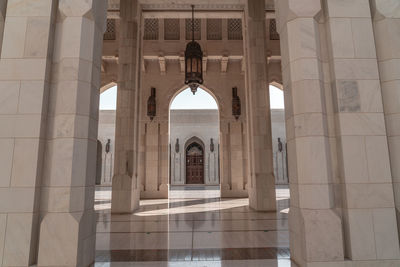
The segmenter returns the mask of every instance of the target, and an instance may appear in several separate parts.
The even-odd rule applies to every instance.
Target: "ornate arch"
[[[283,85],[280,83],[274,80],[273,79],[270,83],[270,85],[274,86],[282,90],[283,90]]]
[[[184,150],[186,154],[186,150],[189,145],[193,143],[197,143],[201,146],[202,146],[204,153],[205,151],[205,145],[203,141],[198,137],[197,136],[193,136],[187,140],[186,141],[184,146]]]
[[[167,100],[162,104],[164,105],[168,105],[168,107],[164,110],[169,110],[171,104],[177,95],[183,91],[184,90],[188,88],[188,86],[187,85],[183,85],[183,87],[181,83],[177,86],[171,87],[167,92],[166,96]],[[220,113],[221,114],[226,105],[225,106],[225,101],[223,101],[223,97],[218,94],[217,90],[216,90],[205,85],[202,85],[198,88],[201,88],[212,96],[216,102]],[[180,89],[175,89],[178,88]]]
[[[117,84],[116,82],[111,82],[105,85],[100,88],[100,94],[111,88],[118,85]]]

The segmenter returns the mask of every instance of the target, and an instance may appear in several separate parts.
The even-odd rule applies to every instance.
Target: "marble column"
[[[229,128],[229,122],[221,120],[220,123],[220,152],[219,150],[220,156],[220,175],[219,179],[221,187],[221,197],[228,197],[231,189],[230,179],[231,175],[230,157]]]
[[[243,153],[244,155],[243,146],[243,126],[241,121],[234,121],[230,123],[230,143],[231,177],[231,184],[232,196],[244,197],[248,194],[245,190],[244,180],[243,173],[244,175],[243,168]]]
[[[271,130],[271,121],[269,91],[267,75],[266,52],[265,5],[265,0],[247,0],[245,9],[244,20],[244,50],[246,61],[246,103],[248,150],[249,158],[248,172],[249,182],[248,190],[249,194],[249,203],[251,208],[261,211],[272,211],[276,210],[275,188],[275,181],[273,169],[272,135]]]
[[[168,122],[159,121],[154,121],[147,123],[146,128],[145,158],[145,175],[146,177],[144,185],[144,191],[140,192],[143,198],[168,198],[168,163],[169,165],[168,156]]]
[[[277,23],[281,42],[283,85],[284,90],[288,162],[291,199],[289,217],[290,243],[291,257],[300,266],[329,266],[322,263],[344,261],[342,225],[340,216],[335,209],[335,195],[333,183],[331,148],[329,139],[324,80],[321,44],[324,35],[320,32],[320,19],[323,13],[320,0],[295,1],[289,0],[276,0]]]
[[[381,86],[387,134],[389,149],[389,153],[393,185],[398,229],[400,229],[400,1],[394,0],[385,1],[375,0],[371,1],[372,8],[374,32]]]
[[[139,207],[140,189],[138,178],[138,159],[139,127],[138,123],[139,113],[139,80],[140,62],[139,57],[140,53],[139,49],[140,45],[140,17],[141,12],[137,0],[121,0],[120,7],[120,32],[117,101],[115,143],[115,150],[114,173],[112,184],[112,206],[111,208],[113,213],[130,213]]]
[[[51,79],[49,98],[48,122],[46,136],[45,160],[42,180],[39,248],[37,266],[87,266],[94,263],[96,223],[96,216],[94,212],[94,193],[95,189],[99,96],[103,34],[105,30],[107,0],[92,0],[83,2],[79,0],[59,0],[57,10],[57,18],[55,24],[54,48],[52,60]]]
[[[0,266],[29,266],[36,263],[40,191],[44,153],[47,106],[50,78],[53,31],[56,1],[48,0],[37,1],[33,0],[11,1],[0,1],[0,33],[4,38],[1,47],[0,70],[0,192]],[[7,14],[3,25],[4,14]]]
[[[373,265],[377,266],[383,264],[383,260],[400,259],[399,242],[397,231],[392,180],[390,166],[387,135],[385,124],[375,42],[372,25],[370,4],[368,0],[347,1],[335,0],[324,0],[326,19],[325,27],[327,34],[330,73],[333,95],[335,114],[335,123],[338,143],[337,148],[340,170],[339,175],[342,183],[344,236],[346,257],[352,260],[380,260]],[[390,1],[380,1],[388,4]],[[395,69],[395,64],[389,68]]]

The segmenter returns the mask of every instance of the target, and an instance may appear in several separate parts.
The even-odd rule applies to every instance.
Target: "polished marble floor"
[[[215,192],[197,192],[191,193],[173,191],[174,198],[157,200],[142,200],[140,209],[132,214],[110,215],[110,209],[111,193],[110,188],[101,187],[96,190],[95,208],[98,216],[97,223],[96,250],[96,266],[211,266],[244,266],[248,267],[257,266],[263,267],[276,266],[282,267],[293,266],[290,262],[288,222],[289,191],[286,187],[277,189],[278,212],[256,212],[248,208],[248,198],[232,199],[220,199]],[[196,196],[196,198],[175,198],[179,196]]]

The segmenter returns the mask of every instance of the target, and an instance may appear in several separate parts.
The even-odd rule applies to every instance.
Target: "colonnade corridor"
[[[288,220],[289,190],[287,186],[277,187],[277,212],[256,212],[248,207],[248,198],[218,198],[209,193],[207,198],[189,198],[151,199],[141,200],[139,209],[131,214],[111,214],[110,210],[111,202],[111,188],[98,186],[95,197],[95,208],[97,215],[96,251],[95,266],[185,266],[227,266],[231,267],[240,266],[250,267],[255,266],[266,267],[273,266],[286,267],[295,265],[290,263]],[[200,196],[194,192],[193,196]]]

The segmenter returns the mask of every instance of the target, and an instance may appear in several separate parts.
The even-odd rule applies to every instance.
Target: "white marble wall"
[[[101,185],[112,185],[113,170],[114,164],[115,136],[115,132],[116,110],[100,110],[99,113],[98,139],[101,143],[102,147],[101,158]],[[110,150],[107,154],[106,149],[106,145],[109,138],[110,140]]]
[[[0,8],[0,21],[6,16],[4,24],[0,22],[0,31],[3,35],[1,48],[0,69],[0,139],[0,259],[2,266],[28,266],[36,262],[36,258],[39,227],[40,184],[42,178],[46,132],[47,103],[49,96],[52,45],[53,34],[51,25],[55,18],[54,5],[53,1],[31,1],[27,0],[22,5],[21,1],[1,1]]]
[[[325,5],[327,17],[325,26],[327,32],[330,74],[332,86],[335,112],[335,124],[338,141],[337,149],[339,161],[343,164],[340,170],[340,177],[343,184],[343,217],[345,248],[346,256],[354,260],[375,260],[396,259],[400,258],[399,243],[398,236],[393,234],[397,231],[387,137],[382,102],[382,93],[380,83],[370,5],[368,0],[358,0],[349,2],[335,1],[326,1]]]
[[[307,0],[307,5],[287,0],[276,0],[278,23],[281,39],[283,77],[285,92],[286,122],[288,143],[290,187],[291,191],[290,226],[291,252],[293,259],[302,266],[360,266],[364,265],[382,266],[386,264],[399,264],[399,249],[389,157],[381,93],[382,72],[379,76],[374,35],[371,19],[371,9],[369,0],[342,1],[338,0]],[[394,8],[395,2],[382,1],[382,6]],[[351,260],[344,263],[344,258]]]
[[[94,262],[95,246],[96,219],[94,211],[94,187],[96,172],[97,135],[101,62],[102,47],[101,43],[105,29],[107,1],[103,0],[96,0],[88,1],[83,4],[80,0],[71,0],[67,1],[59,1],[56,11],[57,17],[55,23],[54,49],[52,58],[51,79],[48,109],[45,157],[43,168],[41,199],[40,209],[41,217],[37,266],[54,266],[58,265],[77,266],[87,266]],[[39,38],[40,34],[27,30]]]
[[[374,33],[380,78],[380,83],[382,90],[383,106],[384,110],[388,142],[392,179],[393,183],[398,231],[400,228],[400,1],[395,0],[385,1],[373,0],[371,3],[373,18]]]
[[[274,172],[275,180],[275,184],[284,185],[288,184],[288,174],[287,161],[286,140],[285,117],[285,113],[284,109],[271,109],[271,124],[272,134],[273,156]],[[280,138],[282,145],[282,151],[279,151],[278,142],[278,138]]]
[[[0,2],[1,18],[4,18],[4,5],[7,4],[0,64],[0,121],[3,126],[0,130],[0,140],[2,148],[0,155],[1,171],[0,180],[0,260],[3,266],[29,266],[33,264],[40,266],[87,266],[94,261],[95,222],[93,207],[96,147],[98,102],[100,79],[101,42],[106,18],[106,1],[87,1],[83,4],[78,1],[30,0],[11,0]]]
[[[204,145],[204,180],[205,184],[212,185],[219,184],[219,168],[218,164],[219,146],[219,114],[218,110],[170,110],[170,155],[171,164],[170,177],[171,185],[181,185],[186,183],[185,154],[185,148],[189,139],[196,137],[200,139]],[[179,141],[179,152],[176,154],[175,146],[177,138]],[[210,141],[213,137],[214,149],[213,153],[210,150]]]
[[[99,120],[98,139],[102,145],[102,156],[101,185],[110,185],[112,178],[115,137],[115,118],[116,114],[115,110],[100,110],[99,115]],[[288,180],[286,162],[286,154],[285,147],[286,141],[285,122],[284,109],[272,109],[271,112],[274,165],[275,180],[276,184],[288,184]],[[209,170],[210,179],[210,183],[219,183],[218,153],[213,153],[209,159],[209,164],[216,166],[213,171]],[[178,176],[183,177],[185,168],[179,169],[179,174],[176,166],[175,168],[172,162],[178,161],[180,166],[182,166],[180,162],[184,160],[179,152],[178,156],[171,152],[172,157],[171,170],[171,177]],[[236,176],[239,180],[235,180],[235,183],[241,184],[242,188],[246,184],[245,175],[237,176],[244,171],[239,172],[236,172]],[[242,162],[244,155],[238,150],[236,158],[240,158],[241,162],[236,162],[236,168],[244,168],[244,164]],[[105,147],[108,139],[111,139],[111,149],[109,153],[105,153]],[[278,138],[281,138],[283,145],[283,152],[278,152]],[[170,141],[172,152],[173,152],[176,139],[170,139]],[[237,134],[243,139],[245,139],[242,131],[238,129]],[[244,145],[239,139],[239,148]],[[193,135],[198,135],[199,131],[195,131]],[[219,134],[214,137],[214,143]],[[208,140],[211,136],[203,139]],[[218,146],[215,143],[216,150]],[[182,146],[182,141],[179,142]],[[180,181],[183,183],[184,179]]]
[[[329,136],[327,125],[324,77],[321,72],[323,56],[321,49],[321,40],[323,36],[319,28],[319,18],[322,13],[321,1],[317,0],[308,0],[307,4],[286,0],[276,0],[278,26],[281,38],[282,66],[285,100],[286,131],[287,135],[289,173],[291,197],[290,206],[290,237],[292,258],[301,266],[307,266],[314,262],[343,261],[344,257],[341,219],[335,211],[334,193],[333,193]]]

